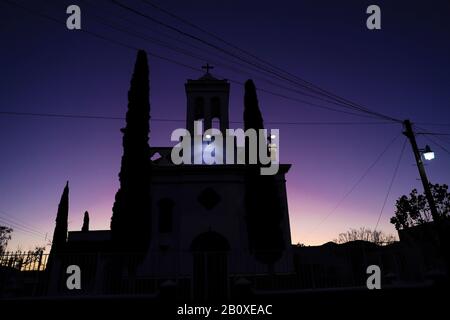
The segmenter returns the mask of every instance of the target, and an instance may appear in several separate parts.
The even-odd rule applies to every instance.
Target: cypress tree
[[[53,236],[52,241],[51,253],[60,253],[64,247],[66,243],[67,239],[68,227],[68,221],[69,199],[69,187],[67,182],[62,194],[58,207],[55,227]]]
[[[248,79],[245,84],[244,105],[244,130],[251,129],[259,130],[260,129],[264,129],[263,119],[259,108],[259,104],[256,92],[256,88],[252,80]]]
[[[137,252],[144,252],[149,245],[151,228],[150,195],[150,152],[148,143],[150,114],[149,93],[149,74],[146,51],[140,50],[137,56],[128,96],[128,110],[126,116],[126,127],[121,130],[123,134],[123,153],[119,175],[120,187],[116,194],[111,223],[112,240],[115,247],[120,251]]]
[[[52,240],[52,244],[50,252],[47,263],[46,272],[48,275],[52,275],[55,267],[54,263],[61,258],[64,251],[66,247],[68,231],[68,222],[69,200],[69,186],[67,181],[64,189],[59,203],[58,208],[55,227]],[[61,270],[56,269],[58,273]]]
[[[271,266],[281,257],[284,247],[283,233],[281,229],[282,211],[283,209],[282,202],[275,177],[270,175],[260,175],[260,169],[261,165],[259,161],[257,165],[247,165],[247,172],[245,186],[245,198],[247,230],[248,230],[250,250],[258,260]],[[244,109],[244,129],[264,129],[263,119],[259,107],[255,86],[252,80],[248,80],[245,84]],[[249,146],[247,142],[246,149],[246,154],[248,155]],[[259,150],[259,136],[258,138],[258,152]],[[267,145],[263,144],[265,149],[267,149]]]
[[[88,211],[85,211],[84,215],[82,228],[81,231],[85,232],[89,231],[89,215]]]
[[[52,244],[49,256],[48,258],[46,272],[49,274],[51,274],[54,267],[54,262],[57,256],[64,252],[67,240],[68,228],[68,221],[69,199],[69,191],[68,180],[64,189],[59,203],[58,208],[55,227],[52,240]]]

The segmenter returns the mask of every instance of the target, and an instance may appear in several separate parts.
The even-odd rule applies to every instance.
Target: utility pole
[[[416,141],[414,132],[412,128],[411,122],[408,120],[404,120],[403,124],[404,124],[405,131],[403,133],[409,140],[411,144],[416,161],[419,172],[424,189],[427,200],[430,207],[432,217],[435,222],[438,222],[439,217],[433,196],[431,191],[430,186],[425,170],[424,166],[418,146]]]

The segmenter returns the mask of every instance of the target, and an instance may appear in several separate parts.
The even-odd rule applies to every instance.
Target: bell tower
[[[207,64],[201,68],[207,71],[202,77],[196,80],[189,79],[185,85],[187,100],[187,108],[186,127],[193,137],[194,133],[194,121],[200,120],[203,121],[203,131],[212,128],[219,129],[225,136],[225,131],[229,126],[229,112],[228,114],[230,84],[226,79],[221,80],[214,77],[210,72],[213,67]]]

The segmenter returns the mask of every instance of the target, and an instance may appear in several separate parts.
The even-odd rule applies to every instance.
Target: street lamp
[[[413,151],[419,172],[424,189],[427,200],[430,207],[431,214],[434,221],[438,221],[439,216],[435,202],[425,170],[421,156],[421,152],[426,160],[430,160],[434,159],[434,154],[428,144],[424,150],[419,150],[415,137],[411,122],[408,119],[403,122],[405,130],[404,134],[410,141]]]
[[[434,159],[435,158],[435,154],[434,153],[431,149],[429,145],[426,145],[425,150],[424,148],[423,154],[424,158],[429,161]]]

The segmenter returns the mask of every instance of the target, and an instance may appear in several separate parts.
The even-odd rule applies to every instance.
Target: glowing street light
[[[431,149],[429,145],[426,145],[425,150],[423,152],[424,159],[429,161],[434,159],[435,158],[435,154],[434,153]]]
[[[425,149],[422,151],[418,148],[411,122],[408,119],[403,122],[405,130],[404,134],[410,141],[413,151],[421,179],[424,189],[425,193],[430,209],[432,217],[434,221],[438,221],[439,216],[433,195],[431,191],[430,184],[427,176],[425,170],[421,156],[421,152],[426,160],[430,160],[434,159],[434,154],[431,150],[431,148],[427,145]]]

